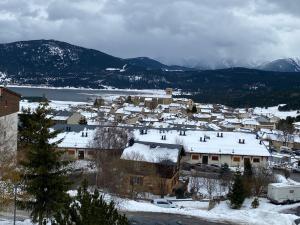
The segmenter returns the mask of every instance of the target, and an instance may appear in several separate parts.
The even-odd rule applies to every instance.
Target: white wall
[[[14,113],[9,115],[0,117],[0,130],[1,128],[0,135],[0,148],[4,149],[8,149],[15,152],[17,151],[18,123],[18,113]]]

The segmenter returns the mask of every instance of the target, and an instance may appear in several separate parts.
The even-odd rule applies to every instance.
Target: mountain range
[[[169,71],[180,70],[186,71],[195,70],[204,70],[213,69],[212,66],[201,64],[202,63],[192,66],[167,65],[148,57],[140,57],[124,59],[107,54],[97,50],[85,48],[54,40],[34,40],[32,41],[23,41],[4,44],[0,44],[0,69],[2,70],[11,71],[12,73],[29,70],[40,72],[48,72],[51,70],[54,72],[64,71],[83,72],[88,68],[89,71],[97,71],[109,68],[122,69],[124,65],[132,69],[143,70],[165,70]],[[300,58],[287,58],[285,59],[278,59],[270,62],[266,62],[255,66],[251,65],[247,66],[247,68],[269,71],[286,72],[300,72]],[[224,61],[219,65],[213,68],[222,69],[236,67],[241,67],[236,63]]]
[[[274,105],[284,103],[288,103],[292,108],[296,107],[300,108],[300,86],[299,59],[281,59],[261,65],[256,68],[242,68],[238,67],[212,70],[205,70],[173,65],[167,65],[147,57],[142,57],[126,59],[115,57],[93,49],[89,49],[53,40],[36,40],[32,41],[24,41],[5,44],[0,44],[0,84],[9,83],[21,85],[45,85],[57,87],[69,87],[104,88],[108,86],[119,88],[148,89],[172,87],[189,93],[196,101],[227,104],[233,106]]]

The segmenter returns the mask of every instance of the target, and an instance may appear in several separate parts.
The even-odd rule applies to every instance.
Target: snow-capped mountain
[[[269,62],[263,64],[257,67],[259,69],[268,71],[287,72],[300,72],[300,58],[282,58],[284,59],[279,59]]]

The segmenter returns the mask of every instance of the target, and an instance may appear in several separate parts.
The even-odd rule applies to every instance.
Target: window
[[[212,156],[212,161],[218,161],[219,159],[219,157],[217,156]]]
[[[199,160],[199,155],[194,154],[193,153],[191,157],[192,159],[193,160]]]
[[[258,158],[253,158],[253,163],[259,163],[260,161],[260,159]]]
[[[294,193],[294,190],[289,190],[289,193]]]
[[[240,162],[240,157],[233,157],[233,161],[236,162]]]
[[[75,153],[75,151],[73,150],[68,150],[68,154],[70,155],[74,155]]]
[[[131,176],[130,179],[130,185],[143,185],[143,177],[137,176]]]

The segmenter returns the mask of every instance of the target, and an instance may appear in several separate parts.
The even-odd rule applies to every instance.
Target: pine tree
[[[31,195],[34,200],[26,205],[31,212],[32,221],[41,225],[47,221],[52,220],[54,214],[63,209],[69,198],[67,192],[69,184],[66,178],[66,172],[65,167],[66,163],[61,161],[61,155],[64,152],[55,151],[56,148],[59,141],[53,143],[49,143],[49,140],[55,138],[59,132],[55,131],[50,131],[50,128],[53,124],[51,118],[47,117],[49,110],[47,104],[40,104],[36,110],[30,117],[26,117],[26,119],[22,125],[27,128],[20,133],[20,139],[26,141],[25,150],[25,158],[21,163],[24,169],[25,188],[28,194]]]
[[[243,180],[243,181],[246,197],[250,197],[252,195],[253,179],[253,171],[252,166],[250,160],[249,160],[245,161],[244,169]]]
[[[234,182],[232,188],[231,188],[229,193],[228,196],[229,199],[231,204],[231,208],[236,209],[242,208],[241,207],[246,197],[245,192],[242,177],[240,172],[238,170],[235,174],[234,178]]]
[[[62,214],[58,215],[57,220],[58,225],[74,225],[72,224],[81,225],[95,225],[99,224],[104,225],[129,225],[127,218],[123,215],[119,214],[113,202],[107,203],[99,193],[97,189],[91,194],[87,189],[87,184],[86,179],[78,190],[77,196],[73,200],[66,214]]]

